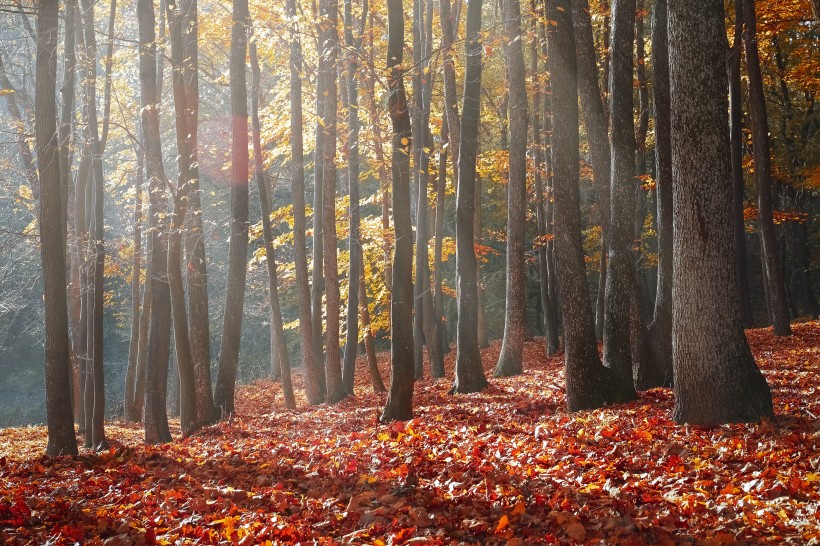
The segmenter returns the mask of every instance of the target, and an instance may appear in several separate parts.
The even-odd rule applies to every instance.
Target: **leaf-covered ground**
[[[41,427],[0,430],[0,542],[121,545],[138,543],[243,544],[304,542],[370,544],[504,544],[563,543],[610,544],[811,544],[820,542],[820,322],[795,325],[795,336],[777,340],[766,329],[747,332],[756,356],[772,386],[777,417],[773,423],[701,429],[679,426],[669,420],[674,396],[664,388],[642,393],[638,402],[574,415],[564,411],[562,358],[544,358],[541,342],[526,344],[526,374],[517,378],[493,379],[487,392],[447,397],[448,381],[417,383],[415,420],[382,426],[376,421],[385,397],[371,394],[363,361],[355,398],[335,406],[283,411],[278,386],[264,381],[239,389],[236,419],[209,428],[186,440],[157,447],[142,446],[139,427],[109,422],[107,432],[115,447],[99,455],[86,450],[79,458],[44,458],[45,430]],[[482,353],[488,372],[497,360],[497,344]],[[388,378],[387,355],[381,355],[380,366]]]

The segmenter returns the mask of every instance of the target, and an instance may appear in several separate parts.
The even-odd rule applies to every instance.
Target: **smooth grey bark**
[[[389,94],[388,107],[392,124],[392,192],[395,199],[393,209],[393,220],[395,239],[395,250],[393,264],[391,310],[391,382],[387,400],[380,418],[382,422],[412,419],[412,401],[414,384],[413,337],[412,310],[413,306],[412,263],[413,248],[410,206],[410,184],[409,161],[412,148],[410,118],[403,78],[404,21],[402,0],[388,0],[388,40],[387,59]]]
[[[478,268],[475,251],[476,162],[477,158],[482,64],[482,48],[479,37],[481,26],[481,0],[475,0],[468,5],[465,47],[466,60],[461,124],[459,142],[457,182],[456,256],[458,321],[457,328],[457,352],[454,382],[450,393],[468,393],[482,391],[488,384],[484,374],[479,347],[479,305]],[[455,128],[448,118],[451,131]]]
[[[764,94],[757,40],[755,5],[754,0],[742,0],[744,8],[744,27],[743,38],[748,79],[749,103],[753,148],[758,195],[758,223],[763,251],[762,255],[764,276],[770,305],[769,309],[775,335],[780,336],[791,335],[790,319],[787,304],[782,265],[779,260],[779,249],[776,238],[773,220],[771,150],[766,102]]]
[[[144,154],[140,143],[136,144],[137,168],[134,174],[134,187],[135,191],[134,206],[134,225],[131,294],[131,328],[128,357],[124,389],[124,417],[126,421],[137,422],[140,417],[136,412],[134,395],[139,354],[141,326],[140,320],[142,273],[142,207],[143,195],[142,186],[144,175]]]
[[[45,380],[48,441],[46,455],[77,455],[77,448],[71,409],[71,366],[69,344],[65,257],[64,218],[62,214],[62,196],[59,157],[59,143],[57,137],[56,66],[58,35],[58,0],[41,0],[38,6],[37,43],[35,83],[35,133],[39,172],[40,190],[39,225],[44,285],[45,325]]]
[[[232,137],[231,162],[231,227],[228,274],[222,336],[214,399],[215,406],[223,417],[233,414],[236,377],[240,348],[247,266],[249,197],[248,192],[249,170],[248,141],[248,116],[246,62],[247,46],[250,23],[247,0],[234,0],[231,39],[231,51],[229,69],[231,100]]]
[[[630,306],[637,287],[636,283],[632,247],[632,221],[635,199],[634,173],[635,165],[635,138],[633,112],[633,61],[632,52],[635,35],[635,0],[614,0],[612,9],[611,64],[609,85],[610,107],[610,146],[612,154],[610,182],[610,232],[608,238],[603,357],[604,365],[614,371],[625,399],[633,399],[635,395],[633,383],[633,356],[631,350]]]
[[[294,222],[294,241],[296,282],[299,304],[299,336],[306,395],[309,404],[316,405],[323,401],[320,377],[322,371],[314,351],[313,338],[313,326],[310,304],[310,291],[306,247],[305,190],[305,176],[303,136],[302,85],[302,54],[299,30],[296,25],[296,0],[287,0],[286,9],[291,20],[290,35],[290,92],[291,162],[290,167]]]
[[[528,101],[525,82],[526,72],[524,63],[520,0],[504,0],[505,37],[508,62],[507,74],[508,84],[510,134],[507,215],[506,296],[504,333],[500,355],[494,372],[496,377],[518,375],[523,371],[523,351],[525,332],[525,231],[527,200],[527,169]]]
[[[733,265],[734,243],[730,216],[731,194],[726,61],[728,47],[725,31],[723,1],[678,0],[668,5],[673,188],[673,354],[676,403],[673,416],[676,422],[707,425],[730,422],[755,421],[773,415],[771,396],[765,379],[756,365],[743,330],[737,296],[737,282]]]
[[[168,233],[167,181],[163,167],[159,120],[159,100],[157,80],[157,53],[154,6],[152,0],[138,0],[137,7],[140,53],[139,59],[141,120],[146,173],[149,185],[149,274],[151,308],[145,376],[144,419],[145,441],[148,445],[172,441],[166,408],[171,326],[170,290],[167,279]]]

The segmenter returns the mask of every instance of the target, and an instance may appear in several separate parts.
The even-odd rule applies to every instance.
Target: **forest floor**
[[[383,425],[377,420],[386,395],[372,395],[364,361],[359,361],[357,396],[334,406],[307,407],[301,397],[299,410],[282,410],[280,386],[263,380],[238,389],[236,418],[210,427],[185,440],[154,447],[143,446],[141,427],[113,421],[106,426],[113,448],[100,454],[85,450],[76,458],[45,458],[45,428],[33,427],[0,430],[0,542],[7,544],[173,544],[317,542],[321,544],[605,544],[820,544],[820,322],[796,324],[793,338],[775,338],[768,328],[746,332],[756,357],[772,387],[777,419],[760,424],[697,428],[677,425],[670,420],[674,394],[668,389],[652,389],[630,404],[575,414],[566,414],[562,357],[545,358],[541,340],[526,343],[524,375],[492,381],[486,392],[448,397],[449,380],[417,382],[413,421]],[[489,376],[499,351],[498,342],[482,353]],[[386,382],[389,377],[389,356],[383,353],[379,362]],[[448,375],[452,373],[454,350],[447,358]]]

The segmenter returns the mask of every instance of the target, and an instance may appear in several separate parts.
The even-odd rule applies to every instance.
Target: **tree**
[[[635,141],[633,111],[633,86],[632,51],[635,34],[635,0],[614,0],[612,10],[611,61],[609,85],[610,105],[610,146],[612,153],[610,204],[610,232],[607,239],[607,273],[606,280],[603,360],[605,365],[614,371],[624,390],[623,396],[628,400],[635,397],[632,381],[633,363],[630,340],[630,303],[636,289],[636,284],[632,250],[632,214],[635,209],[634,179],[635,159]]]
[[[404,40],[403,0],[387,0],[388,20],[388,37],[387,60],[389,93],[388,107],[392,124],[392,192],[394,197],[393,216],[395,247],[393,262],[391,310],[391,377],[388,397],[380,419],[384,422],[412,419],[412,403],[414,376],[414,367],[412,309],[413,303],[412,268],[413,245],[410,212],[410,184],[409,161],[412,148],[410,116],[404,84],[402,67]]]
[[[361,53],[362,40],[368,12],[368,0],[363,1],[361,18],[354,31],[352,0],[344,0],[344,36],[347,53],[346,80],[348,103],[348,133],[347,146],[350,226],[348,239],[349,245],[349,269],[347,315],[347,334],[345,344],[344,363],[342,372],[345,394],[353,396],[356,358],[358,354],[359,331],[360,279],[361,273],[362,251],[360,239],[359,167],[359,113],[357,71],[358,67],[358,58]]]
[[[65,276],[65,225],[62,210],[62,197],[57,135],[56,86],[56,66],[58,35],[58,0],[41,0],[38,6],[35,90],[35,136],[41,189],[39,215],[41,254],[44,284],[45,326],[45,376],[48,438],[47,455],[76,455],[78,451],[74,431],[71,407],[70,353],[69,347],[67,298]]]
[[[771,155],[768,119],[757,42],[755,4],[754,0],[743,0],[744,26],[743,39],[749,83],[749,106],[758,197],[758,223],[762,244],[763,274],[770,314],[775,335],[782,336],[791,335],[782,266],[779,257],[779,250],[774,229],[771,178]]]
[[[214,399],[217,410],[224,416],[233,414],[236,374],[239,358],[247,265],[249,200],[248,191],[249,169],[248,144],[248,116],[246,70],[246,61],[248,34],[250,23],[247,0],[234,0],[231,37],[230,74],[232,137],[231,160],[231,232],[229,250],[228,276],[221,346]]]
[[[510,138],[507,219],[506,296],[504,337],[495,373],[497,377],[521,374],[523,366],[524,324],[525,307],[524,294],[526,281],[524,267],[525,222],[527,202],[527,167],[528,101],[525,82],[526,74],[523,53],[520,4],[518,0],[504,0],[505,35],[508,64],[507,73],[509,86]]]
[[[308,403],[315,405],[323,402],[322,384],[321,379],[323,375],[319,360],[321,353],[315,355],[313,341],[313,324],[311,314],[306,251],[305,189],[305,175],[303,141],[302,84],[302,54],[298,28],[296,26],[296,0],[287,0],[286,9],[292,25],[290,29],[290,80],[291,174],[292,178],[291,187],[293,206],[295,263],[296,281],[299,304],[299,335],[303,369],[305,376],[305,387]]]
[[[643,390],[658,386],[671,386],[673,378],[672,369],[672,278],[673,258],[672,235],[673,231],[672,214],[673,210],[672,195],[672,157],[671,142],[667,18],[667,0],[656,0],[653,12],[652,37],[653,98],[655,133],[656,190],[658,245],[658,264],[657,285],[653,319],[648,329],[651,357],[639,363],[636,378],[636,388]]]
[[[602,366],[597,351],[592,312],[589,303],[589,291],[586,281],[580,224],[578,91],[577,86],[577,68],[572,18],[568,0],[550,0],[547,5],[547,19],[557,24],[548,26],[548,47],[553,105],[553,118],[551,142],[554,178],[556,249],[559,261],[558,279],[564,323],[564,347],[567,390],[567,404],[570,412],[594,408],[619,401],[614,372]]]
[[[140,53],[139,59],[141,122],[143,136],[141,144],[145,150],[145,165],[149,186],[149,279],[151,294],[151,308],[145,376],[144,422],[146,444],[154,444],[172,441],[168,423],[166,405],[168,369],[170,354],[170,332],[171,326],[170,289],[166,278],[168,269],[167,181],[163,167],[159,119],[159,100],[157,78],[157,51],[153,0],[138,0],[137,7]]]
[[[326,315],[325,334],[325,356],[326,398],[328,403],[336,403],[345,397],[340,358],[340,316],[336,310],[340,308],[340,290],[339,286],[336,226],[336,185],[337,173],[336,162],[338,106],[338,88],[337,61],[339,48],[338,23],[338,0],[321,0],[320,5],[320,60],[318,70],[325,73],[325,86],[322,93],[323,107],[320,116],[323,133],[322,146],[317,146],[317,154],[321,154],[322,170],[322,208],[316,210],[315,214],[321,213],[322,219],[324,274]]]
[[[731,188],[726,90],[728,86],[725,64],[728,52],[724,23],[723,3],[719,0],[698,1],[683,0],[669,3],[669,47],[674,221],[673,246],[675,259],[673,269],[673,359],[676,402],[673,418],[679,423],[708,424],[756,420],[773,415],[770,391],[752,356],[743,331],[737,295],[737,282],[733,265],[734,243],[730,220]]]
[[[741,86],[741,58],[743,23],[743,0],[734,0],[735,15],[733,43],[728,60],[730,109],[730,131],[732,178],[733,184],[732,219],[735,241],[735,266],[738,285],[740,307],[744,326],[749,329],[753,324],[748,275],[744,210],[745,206],[744,193],[745,186],[743,168],[743,134],[742,130],[743,108],[743,94]]]
[[[141,329],[140,312],[141,305],[140,298],[142,258],[142,209],[143,195],[142,188],[144,168],[144,154],[138,143],[136,173],[133,174],[135,194],[134,202],[135,206],[134,219],[133,251],[131,289],[131,327],[128,357],[124,389],[124,420],[134,422],[139,421],[140,416],[136,411],[134,393],[137,380]]]
[[[276,375],[278,370],[281,380],[285,407],[292,409],[296,407],[295,398],[292,385],[290,363],[284,334],[282,314],[279,298],[279,285],[271,221],[270,198],[268,192],[268,183],[264,175],[264,164],[262,155],[261,132],[259,113],[259,106],[261,90],[261,75],[255,42],[251,42],[249,47],[252,72],[251,121],[252,126],[255,181],[258,189],[262,224],[268,274],[268,292],[271,309],[271,359],[272,367],[278,366],[280,370],[272,369],[272,373]]]
[[[189,94],[186,98],[187,113],[189,166],[188,197],[188,225],[185,231],[185,256],[188,290],[188,302],[189,334],[196,392],[196,422],[204,424],[210,422],[215,412],[211,379],[211,354],[207,266],[202,213],[198,150],[199,82],[198,23],[198,0],[180,0],[182,21],[185,29],[183,36],[184,62],[182,66],[184,80]]]
[[[171,46],[172,88],[173,92],[176,130],[178,176],[176,186],[172,190],[173,212],[171,217],[168,250],[168,278],[170,290],[176,360],[179,377],[180,424],[183,437],[188,436],[203,425],[198,421],[197,400],[187,312],[182,271],[182,254],[183,234],[188,210],[190,173],[189,123],[188,100],[191,94],[183,69],[185,52],[183,38],[185,20],[176,0],[166,0],[167,17]]]
[[[474,244],[476,185],[476,161],[478,146],[482,60],[482,50],[479,34],[481,26],[481,0],[475,0],[468,4],[465,49],[466,60],[462,116],[460,128],[457,177],[456,261],[458,297],[457,352],[454,383],[450,393],[465,393],[482,391],[487,385],[480,356],[478,333],[478,290],[477,265]],[[448,125],[453,130],[453,123]]]

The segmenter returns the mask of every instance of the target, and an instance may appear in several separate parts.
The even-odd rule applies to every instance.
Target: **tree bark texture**
[[[674,418],[677,422],[710,425],[729,422],[753,421],[772,416],[772,403],[768,385],[755,363],[744,334],[737,296],[737,282],[733,265],[734,242],[729,213],[732,197],[729,158],[727,82],[725,62],[728,52],[724,23],[723,1],[679,0],[668,4],[673,186],[673,340],[674,379],[676,399]]]

